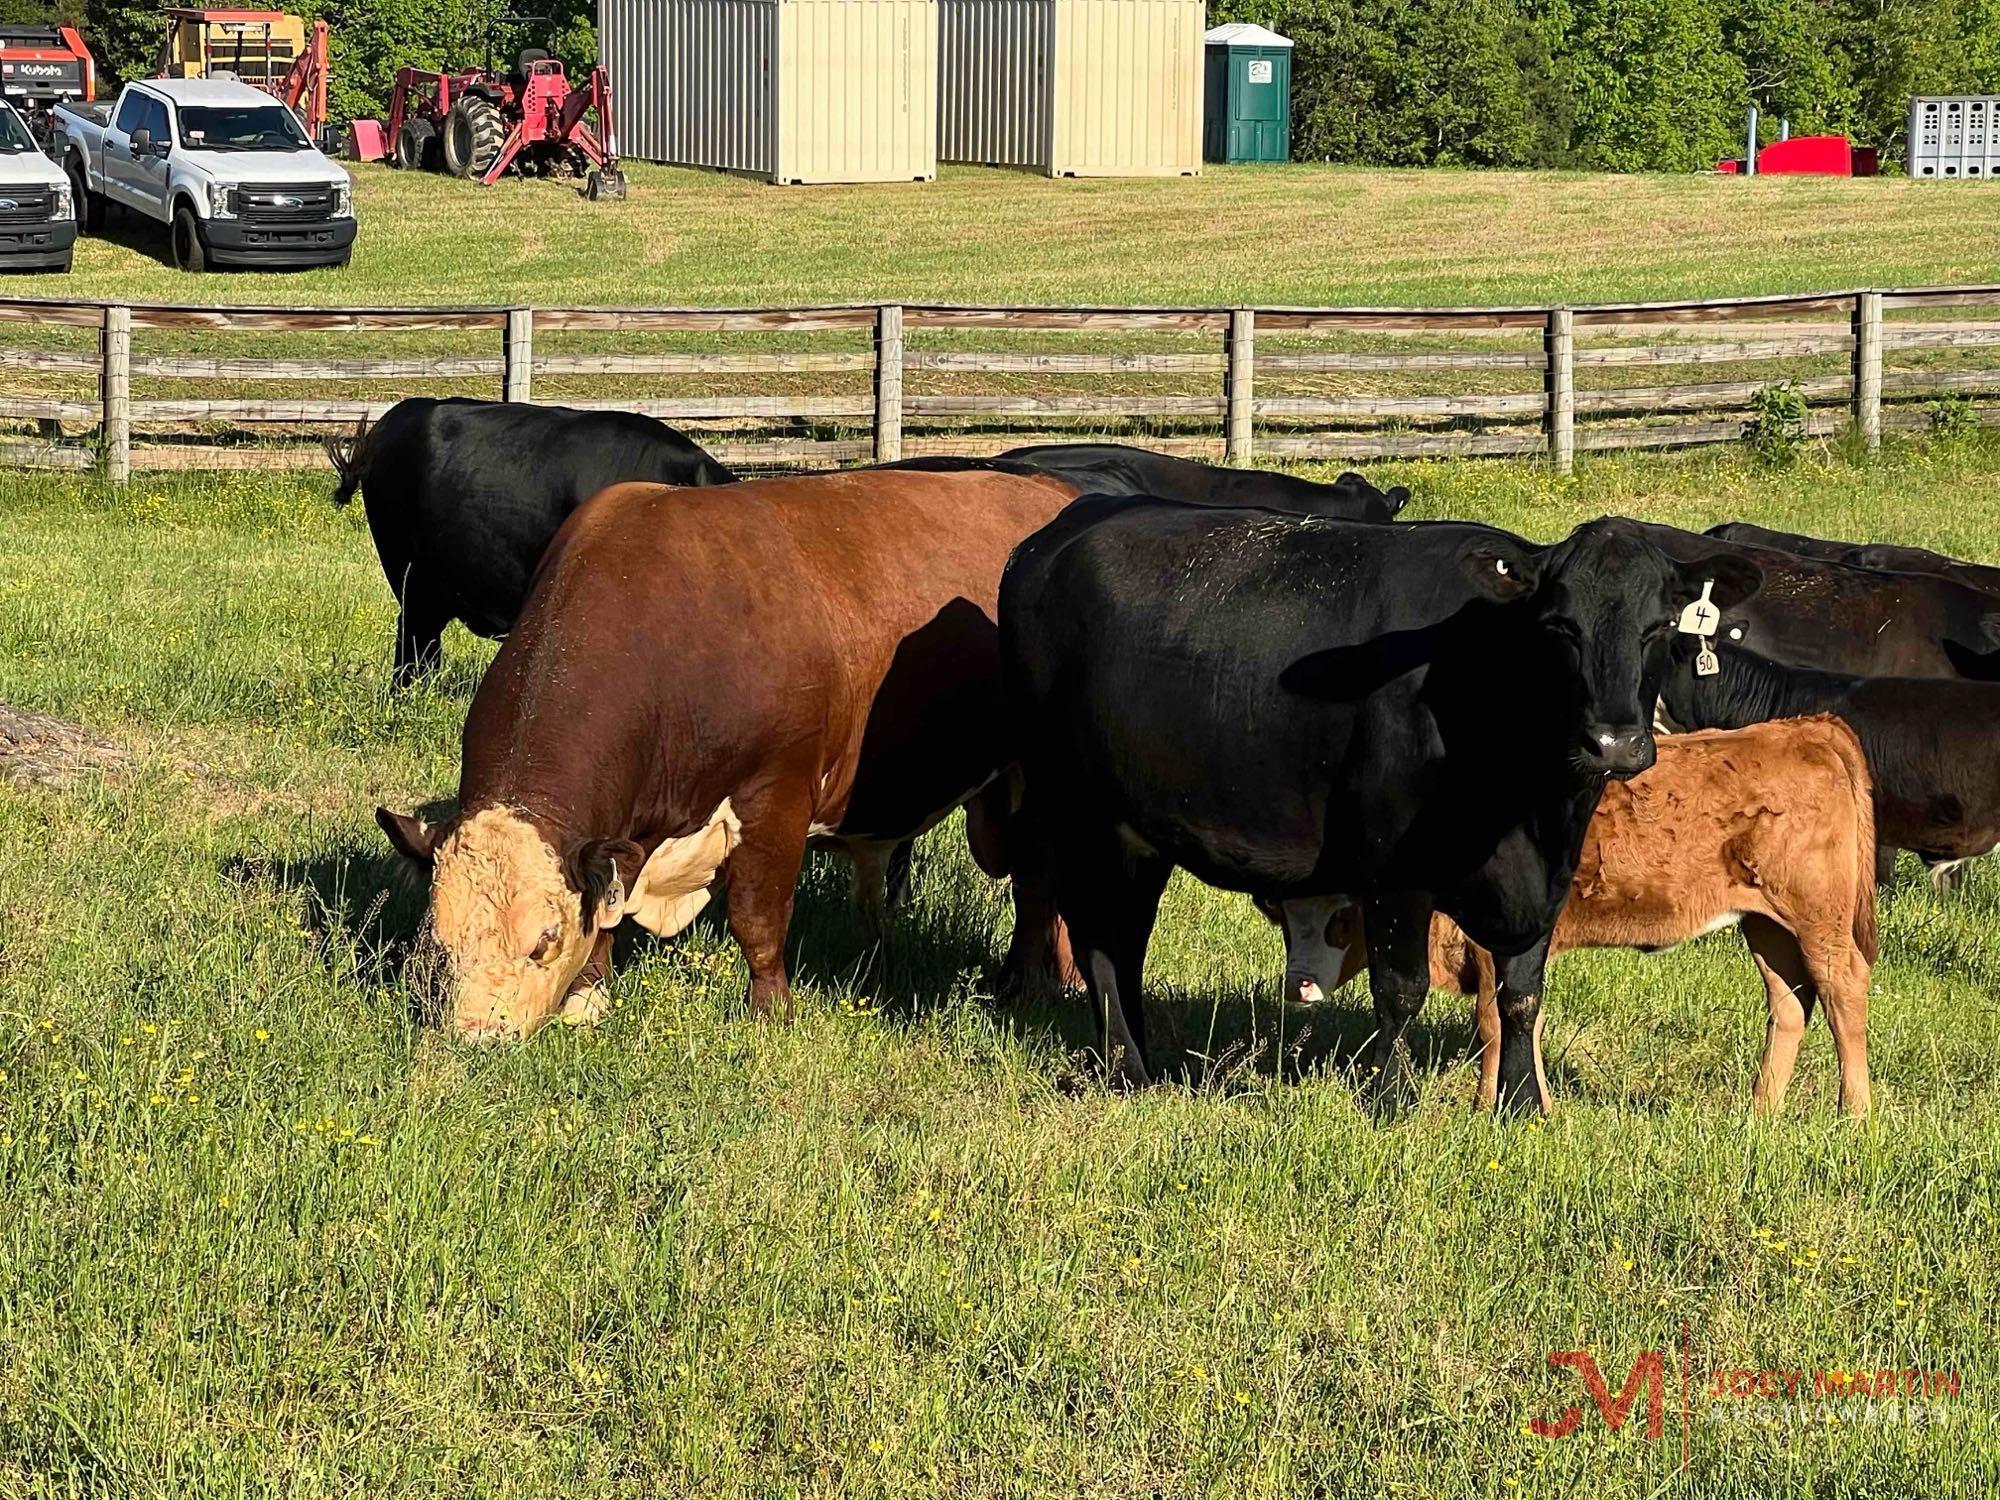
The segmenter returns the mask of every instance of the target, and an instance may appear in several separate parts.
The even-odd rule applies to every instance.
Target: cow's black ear
[[[394,848],[413,863],[426,870],[431,867],[435,848],[442,831],[440,825],[429,823],[413,815],[399,814],[379,805],[375,814],[377,823]]]
[[[1385,493],[1390,515],[1394,517],[1406,506],[1412,496],[1408,486],[1395,486]]]
[[[1466,577],[1476,591],[1496,602],[1511,602],[1527,597],[1533,593],[1539,582],[1539,558],[1521,548],[1497,541],[1476,543],[1463,553],[1460,560]]]
[[[580,892],[582,917],[586,925],[601,929],[613,927],[622,919],[628,894],[634,887],[645,861],[645,851],[634,841],[597,839],[574,845],[565,856],[566,871],[570,884]]]
[[[1700,596],[1704,586],[1712,581],[1711,600],[1716,607],[1725,612],[1744,603],[1758,593],[1764,581],[1763,571],[1754,563],[1733,553],[1722,552],[1698,561],[1677,564],[1687,597],[1681,604]]]

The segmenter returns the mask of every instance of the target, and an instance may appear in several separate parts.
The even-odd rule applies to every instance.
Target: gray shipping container
[[[936,176],[937,0],[601,0],[600,53],[611,74],[620,153],[637,159],[721,169],[785,183],[895,181]]]
[[[2000,168],[2000,96],[1917,97],[1912,103],[1908,127],[1907,174],[1914,178],[1977,179],[1993,177]]]

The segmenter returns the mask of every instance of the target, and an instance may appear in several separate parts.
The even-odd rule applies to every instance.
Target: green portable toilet
[[[1258,25],[1232,22],[1209,30],[1205,35],[1205,84],[1204,159],[1221,162],[1283,162],[1289,159],[1291,40]]]

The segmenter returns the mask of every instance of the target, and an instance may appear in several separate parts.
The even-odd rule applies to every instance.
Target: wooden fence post
[[[903,308],[899,305],[883,305],[877,308],[875,327],[875,361],[874,460],[879,463],[894,462],[902,458],[904,340],[903,335]]]
[[[1856,295],[1853,317],[1853,420],[1866,450],[1879,450],[1881,439],[1882,343],[1882,294],[1878,291],[1863,291]]]
[[[1255,311],[1249,308],[1236,308],[1231,311],[1226,344],[1226,411],[1225,456],[1228,463],[1241,466],[1252,463],[1254,442],[1254,371]]]
[[[101,409],[101,435],[105,456],[107,477],[113,484],[128,483],[131,470],[130,386],[131,308],[111,305],[104,309],[101,337],[100,401]]]
[[[533,308],[511,308],[506,311],[503,381],[503,399],[508,402],[526,403],[532,400],[533,326]]]
[[[1547,366],[1545,376],[1545,429],[1549,458],[1555,473],[1565,476],[1573,472],[1575,448],[1574,415],[1574,356],[1573,311],[1568,308],[1555,308],[1548,311],[1544,339]]]

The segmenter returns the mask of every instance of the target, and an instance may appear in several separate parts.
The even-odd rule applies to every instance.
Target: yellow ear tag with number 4
[[[1720,613],[1712,601],[1713,579],[1704,581],[1701,596],[1682,611],[1678,627],[1681,632],[1697,637],[1701,643],[1694,664],[1695,675],[1705,677],[1719,673],[1719,662],[1709,642],[1719,627]]]

